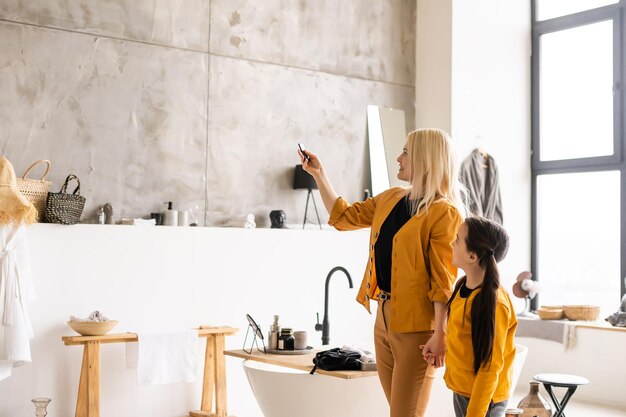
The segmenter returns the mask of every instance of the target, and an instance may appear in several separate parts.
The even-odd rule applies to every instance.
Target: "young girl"
[[[446,371],[444,377],[447,385],[454,393],[453,398],[456,417],[503,417],[510,391],[512,369],[515,353],[514,338],[517,322],[510,298],[507,293],[500,285],[497,263],[503,259],[508,249],[508,236],[505,230],[495,222],[479,217],[469,217],[461,226],[453,245],[453,263],[467,274],[457,282],[452,296],[447,305],[448,310]]]

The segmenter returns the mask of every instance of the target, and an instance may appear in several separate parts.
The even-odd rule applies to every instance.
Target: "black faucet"
[[[319,314],[318,316],[317,323],[315,326],[315,331],[322,331],[322,345],[329,345],[329,332],[328,309],[328,298],[329,282],[331,277],[335,272],[340,271],[344,272],[347,277],[349,284],[349,288],[353,288],[353,284],[349,272],[345,268],[340,266],[337,266],[331,269],[326,278],[325,285],[325,302],[324,311],[323,324],[319,324]]]

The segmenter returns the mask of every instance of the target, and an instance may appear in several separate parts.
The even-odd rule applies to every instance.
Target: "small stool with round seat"
[[[552,417],[565,417],[564,410],[569,401],[579,385],[584,385],[589,384],[589,380],[583,377],[565,374],[550,374],[538,374],[534,376],[534,380],[541,382],[555,405],[555,413]],[[565,388],[568,389],[560,402],[553,391],[553,387]]]

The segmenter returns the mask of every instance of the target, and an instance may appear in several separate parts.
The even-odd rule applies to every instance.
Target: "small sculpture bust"
[[[271,228],[280,228],[278,229],[287,228],[285,227],[286,221],[286,213],[282,210],[272,210],[269,215],[271,222]]]
[[[626,327],[626,295],[622,296],[621,304],[619,310],[607,318],[605,320],[614,326],[619,327]]]

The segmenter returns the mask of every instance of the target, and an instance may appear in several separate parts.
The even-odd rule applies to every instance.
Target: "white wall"
[[[530,269],[530,67],[531,45],[530,2],[523,0],[500,1],[496,0],[457,1],[447,0],[419,0],[417,8],[416,73],[416,127],[439,127],[451,133],[459,159],[463,160],[474,148],[480,146],[493,156],[499,168],[501,194],[503,202],[504,224],[510,235],[510,251],[501,265],[502,282],[509,289],[519,272]],[[515,300],[516,307],[523,308],[522,300]]]
[[[14,370],[14,375],[0,383],[0,416],[26,416],[34,413],[30,399],[37,396],[52,397],[49,416],[73,416],[82,354],[82,347],[62,345],[61,336],[74,334],[66,323],[70,315],[85,316],[95,309],[120,322],[114,332],[133,332],[140,328],[189,328],[203,324],[228,325],[240,328],[238,335],[226,339],[227,349],[241,349],[247,324],[244,314],[249,313],[266,333],[274,314],[279,314],[283,325],[309,331],[311,343],[321,344],[321,333],[315,332],[316,311],[323,315],[325,277],[332,267],[342,265],[351,273],[355,288],[349,290],[347,280],[340,272],[331,279],[329,308],[331,344],[356,343],[372,343],[373,318],[354,300],[365,266],[369,231],[346,232],[305,230],[145,227],[81,225],[67,227],[40,223],[29,230],[33,272],[38,299],[30,308],[35,334],[31,343],[33,363]],[[108,344],[101,347],[102,378],[101,391],[101,409],[104,416],[151,415],[157,417],[177,417],[199,408],[201,391],[201,372],[197,383],[145,387],[136,385],[136,370],[126,368],[124,344]],[[261,417],[238,359],[228,358],[227,369],[229,414],[245,417]]]
[[[576,342],[566,350],[563,345],[555,342],[531,338],[518,338],[519,343],[527,346],[529,350],[525,365],[516,390],[516,397],[525,395],[529,390],[528,381],[532,380],[533,376],[540,373],[562,373],[582,376],[590,380],[590,384],[578,388],[573,398],[577,400],[594,402],[609,405],[622,411],[618,415],[626,415],[626,398],[623,393],[626,385],[626,363],[623,359],[625,332],[585,328],[576,328]],[[549,396],[543,390],[543,394],[547,400]],[[559,399],[562,391],[558,391]]]

